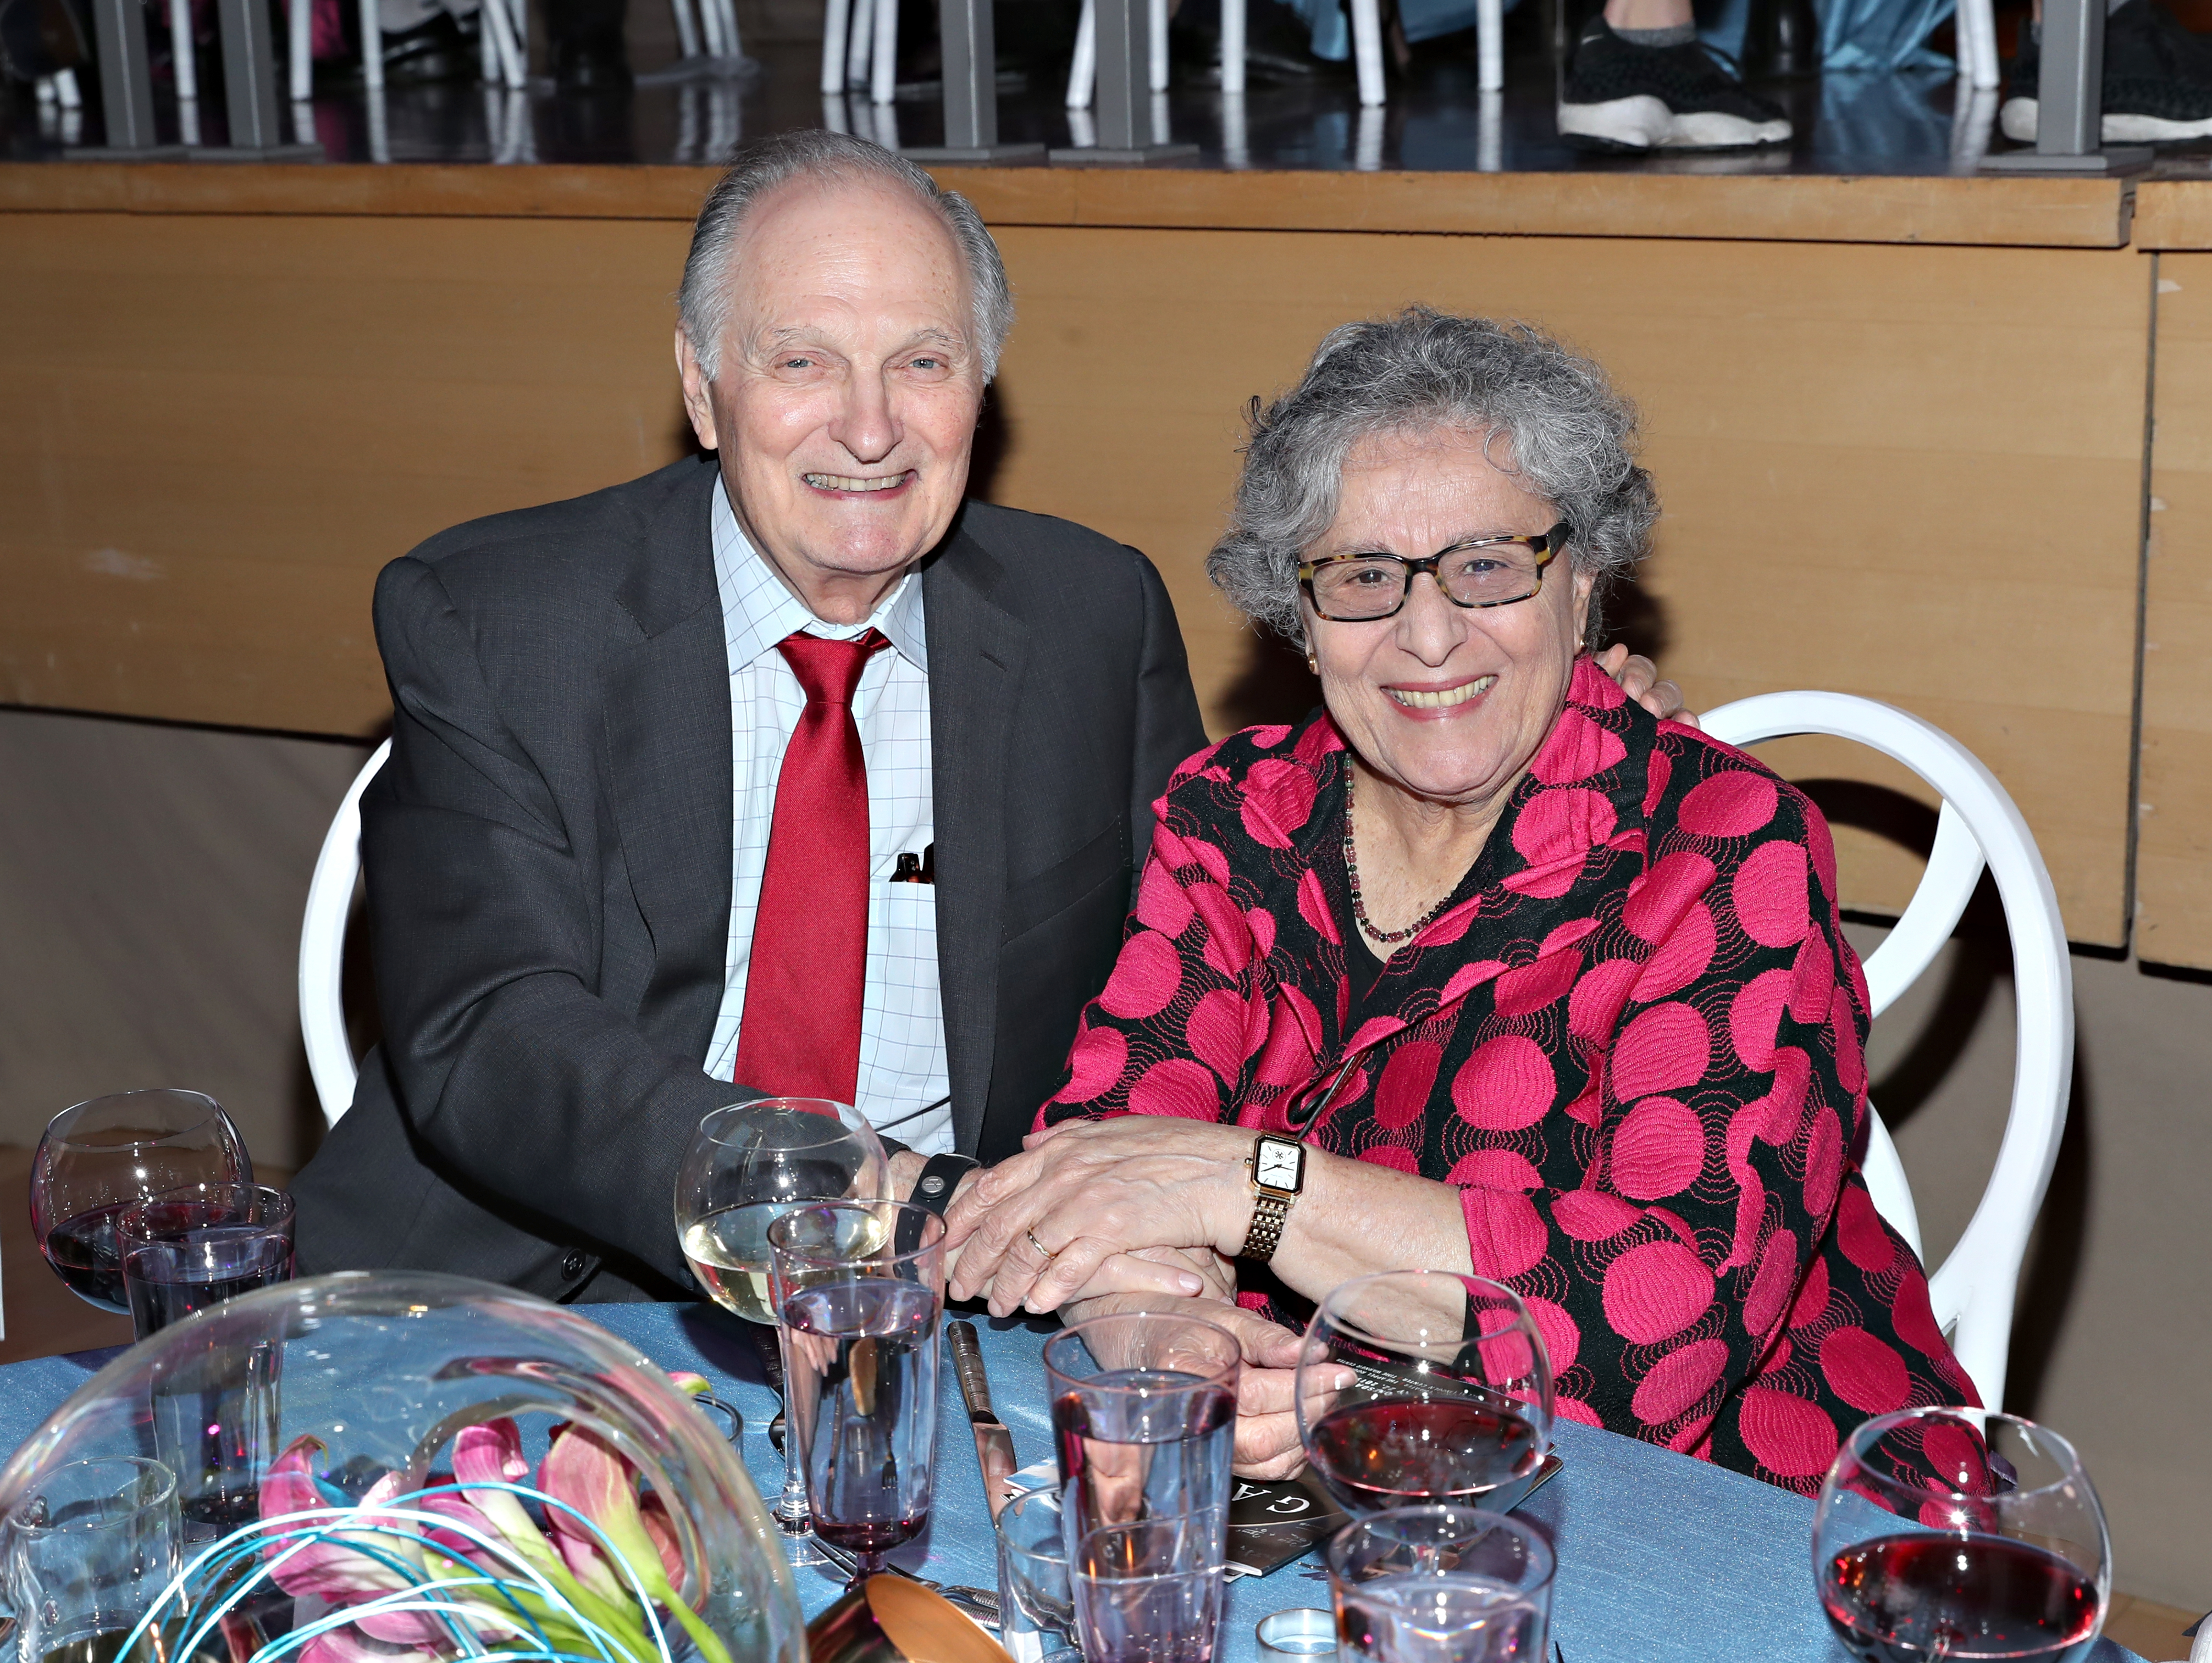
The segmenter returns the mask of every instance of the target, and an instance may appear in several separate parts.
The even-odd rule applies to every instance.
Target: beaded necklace
[[[1384,932],[1373,925],[1364,909],[1354,845],[1352,774],[1347,765],[1346,778],[1346,804],[1343,836],[1343,852],[1355,920],[1362,932],[1373,942],[1389,946],[1410,939],[1440,914],[1456,891],[1456,884],[1425,914],[1401,930]]]

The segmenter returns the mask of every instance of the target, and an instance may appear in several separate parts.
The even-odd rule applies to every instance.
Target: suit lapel
[[[998,963],[1006,877],[1006,804],[1013,713],[1030,649],[1028,627],[994,598],[1000,570],[994,557],[957,530],[923,572],[930,689],[938,946],[954,1130],[957,1147],[973,1150],[979,1137],[991,1082],[998,998]]]
[[[729,913],[733,791],[729,686],[722,616],[714,581],[708,510],[714,470],[703,464],[697,477],[672,493],[647,531],[637,561],[615,593],[636,625],[637,637],[610,652],[603,708],[606,774],[632,888],[654,942],[656,984],[697,991],[699,1009],[682,1011],[682,1021],[699,1026],[698,1047],[703,1056],[723,986]]]

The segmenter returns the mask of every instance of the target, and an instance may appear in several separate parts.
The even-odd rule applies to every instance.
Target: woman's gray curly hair
[[[1530,325],[1456,316],[1416,306],[1391,317],[1343,325],[1323,339],[1299,384],[1264,407],[1255,397],[1249,410],[1250,435],[1228,528],[1207,558],[1207,574],[1232,605],[1297,642],[1304,639],[1297,566],[1335,517],[1346,459],[1358,443],[1375,435],[1447,428],[1504,439],[1508,452],[1492,458],[1551,505],[1572,530],[1569,554],[1575,569],[1594,580],[1586,640],[1596,645],[1606,592],[1647,553],[1658,501],[1647,473],[1633,460],[1637,413],[1598,367]]]

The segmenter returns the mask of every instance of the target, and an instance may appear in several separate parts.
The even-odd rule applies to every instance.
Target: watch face
[[[1300,1184],[1304,1150],[1298,1144],[1268,1139],[1258,1143],[1255,1168],[1255,1182],[1268,1187],[1294,1192]]]

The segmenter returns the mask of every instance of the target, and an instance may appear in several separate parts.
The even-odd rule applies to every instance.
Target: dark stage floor
[[[1641,158],[1591,157],[1560,143],[1553,119],[1559,64],[1555,4],[1528,0],[1507,18],[1508,89],[1487,99],[1476,91],[1473,33],[1416,46],[1408,69],[1393,71],[1389,103],[1379,110],[1360,110],[1348,67],[1322,65],[1309,76],[1253,84],[1237,111],[1202,69],[1178,65],[1174,89],[1155,100],[1155,134],[1197,144],[1194,167],[1524,172],[1577,170],[1749,174],[1935,174],[1970,172],[1991,143],[1996,94],[1971,98],[1946,70],[1830,75],[1810,80],[1753,82],[1791,113],[1798,137],[1788,149]],[[319,90],[311,110],[312,133],[331,161],[491,163],[697,163],[714,161],[742,138],[807,125],[833,124],[914,147],[939,143],[943,124],[936,82],[907,82],[892,106],[872,106],[863,94],[824,100],[815,89],[817,49],[803,42],[751,46],[756,67],[742,77],[686,77],[673,66],[644,68],[632,93],[560,94],[548,80],[513,93],[465,82],[387,88],[378,112],[358,86]],[[1003,66],[1000,105],[1001,137],[1061,145],[1088,143],[1083,116],[1061,107],[1066,51],[1057,37],[1073,33],[1074,8],[1054,0],[1016,0],[1000,8]],[[32,160],[56,155],[64,143],[99,141],[94,99],[69,130],[62,116],[20,95],[0,118],[0,159]],[[207,96],[199,119],[202,142],[222,141],[221,100]],[[2160,171],[2203,174],[2202,151],[2176,156]],[[157,99],[169,137],[178,118],[156,64]],[[933,50],[909,30],[904,64]]]

